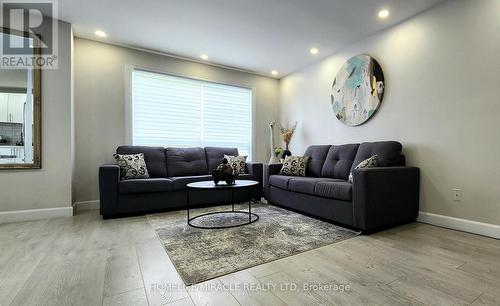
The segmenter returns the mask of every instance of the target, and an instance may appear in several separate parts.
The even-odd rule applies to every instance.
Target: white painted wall
[[[10,211],[53,208],[71,208],[72,203],[71,198],[71,110],[72,106],[71,91],[72,87],[71,68],[71,45],[73,38],[70,24],[63,22],[59,22],[59,70],[42,70],[42,169],[36,170],[0,170],[0,221],[2,221],[2,212]],[[5,220],[22,220],[10,217]]]
[[[291,145],[291,153],[302,154],[309,144],[336,144],[382,140],[395,140],[402,141],[408,164],[421,167],[421,211],[500,225],[500,93],[500,0],[458,0],[446,2],[403,23],[355,44],[313,65],[300,70],[282,79],[280,83],[280,119],[284,124],[296,120],[300,123]],[[369,54],[378,60],[385,74],[386,90],[384,100],[377,114],[367,123],[359,127],[346,127],[335,118],[330,108],[330,90],[335,74],[346,60],[360,53]],[[463,201],[457,202],[452,201],[452,189],[456,187],[462,189]]]
[[[254,97],[254,136],[253,153],[254,161],[265,161],[269,160],[268,143],[268,122],[278,119],[279,82],[274,79],[247,73],[174,58],[111,45],[83,39],[75,39],[75,129],[76,133],[75,140],[76,155],[74,184],[75,184],[75,201],[91,201],[99,199],[98,186],[98,168],[101,164],[114,162],[112,156],[117,146],[126,144],[125,99],[125,72],[127,66],[132,65],[150,69],[223,83],[234,84],[252,88]]]

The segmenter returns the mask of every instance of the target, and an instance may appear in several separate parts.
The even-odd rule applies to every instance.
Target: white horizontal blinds
[[[247,155],[249,160],[251,160],[251,133],[252,129],[251,122],[252,91],[248,89],[239,87],[204,82],[203,87],[203,142],[204,146],[237,147],[240,155]]]
[[[138,70],[134,70],[133,75],[133,145],[150,145],[178,147],[207,146],[237,147],[241,155],[248,155],[251,161],[252,125],[252,93],[250,89],[201,81]]]
[[[133,145],[140,145],[183,147],[202,146],[201,133],[201,86],[192,80],[161,74],[136,70],[133,73]]]

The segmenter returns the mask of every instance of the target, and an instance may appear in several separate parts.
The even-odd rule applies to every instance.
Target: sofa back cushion
[[[401,156],[402,146],[400,142],[394,141],[382,141],[380,142],[370,142],[362,143],[359,147],[355,158],[351,168],[351,171],[360,163],[364,160],[371,157],[371,156],[378,155],[378,166],[382,167],[393,166],[398,166],[401,162]]]
[[[239,155],[238,150],[237,148],[212,147],[205,147],[205,151],[208,168],[208,172],[216,168],[221,163],[224,156],[224,155],[237,156]]]
[[[320,177],[321,173],[326,157],[330,148],[330,145],[310,145],[306,150],[304,156],[308,156],[309,158],[307,165],[306,172],[306,176]]]
[[[165,147],[135,146],[120,146],[116,149],[116,153],[124,155],[137,154],[144,153],[144,158],[149,175],[152,178],[163,178],[167,177],[167,170],[165,152]]]
[[[399,161],[396,166],[406,166],[406,158],[404,154],[401,154],[399,160]]]
[[[204,149],[200,147],[190,148],[174,148],[170,147],[166,149],[167,169],[168,173],[170,177],[183,176],[187,176],[204,175],[208,174],[207,162]]]
[[[356,156],[358,150],[359,144],[346,144],[344,145],[332,145],[329,150],[327,156],[325,162],[321,171],[321,176],[326,177],[347,180],[354,160]]]

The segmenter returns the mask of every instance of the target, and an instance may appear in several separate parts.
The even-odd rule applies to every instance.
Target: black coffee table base
[[[250,224],[255,222],[260,218],[257,214],[249,212],[241,211],[223,211],[219,212],[214,212],[202,214],[191,218],[188,221],[188,225],[194,228],[205,229],[221,229],[238,227]],[[221,226],[215,226],[211,227],[205,226],[199,226],[192,223],[192,221],[198,218],[210,215],[216,215],[219,214],[241,214],[248,215],[248,219],[249,218],[248,222],[233,225]],[[252,216],[255,217],[252,221]]]
[[[259,220],[259,216],[251,211],[252,193],[254,190],[255,186],[253,183],[258,183],[251,181],[247,181],[252,183],[247,183],[248,185],[241,184],[243,186],[216,186],[212,185],[204,186],[206,182],[202,182],[187,184],[187,213],[188,225],[194,228],[203,229],[219,229],[232,228],[251,224]],[[211,212],[198,215],[194,217],[190,217],[190,197],[189,197],[191,189],[199,189],[203,190],[210,189],[220,189],[231,190],[231,201],[232,209],[227,211],[223,211]],[[202,226],[193,224],[192,222],[197,219],[206,216],[213,215],[217,215],[219,214],[243,214],[248,217],[248,221],[243,223],[226,225],[224,226]],[[235,210],[235,205],[234,192],[236,188],[239,189],[244,189],[248,190],[249,194],[248,201],[248,211]],[[245,181],[237,181],[242,183]]]

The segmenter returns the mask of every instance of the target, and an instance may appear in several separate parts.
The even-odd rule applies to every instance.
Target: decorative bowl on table
[[[227,185],[231,185],[235,184],[235,180],[238,175],[234,170],[228,163],[228,160],[224,157],[221,164],[215,169],[211,171],[211,174],[213,178],[215,185],[217,185],[221,181],[225,181]]]

